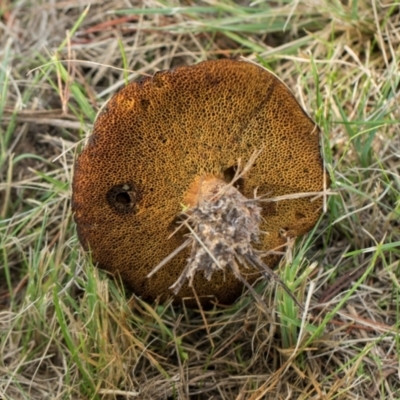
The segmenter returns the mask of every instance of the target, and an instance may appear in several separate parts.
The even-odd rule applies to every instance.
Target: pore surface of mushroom
[[[229,184],[234,177],[240,159],[243,166],[258,149],[258,155],[247,172],[233,184],[244,199],[253,199],[256,194],[264,199],[291,194],[322,191],[324,187],[324,171],[320,151],[320,131],[314,122],[307,116],[286,86],[272,74],[260,67],[244,61],[218,60],[161,72],[127,86],[110,99],[97,118],[93,132],[75,165],[72,205],[80,241],[100,267],[120,276],[137,294],[148,300],[159,298],[163,301],[174,294],[169,288],[177,282],[189,260],[194,260],[189,247],[183,249],[148,279],[149,273],[187,240],[188,231],[184,225],[178,230],[183,207],[196,208],[208,180]],[[257,201],[260,236],[254,245],[257,250],[266,252],[261,259],[271,268],[277,264],[288,237],[302,235],[312,228],[321,214],[322,198],[303,197],[275,202]],[[225,305],[235,300],[243,291],[243,284],[232,271],[215,269],[210,280],[201,272],[195,274],[190,282],[181,282],[174,301],[193,297],[193,288],[203,304],[213,299]],[[238,265],[242,276],[250,284],[260,277],[259,271],[249,266]]]

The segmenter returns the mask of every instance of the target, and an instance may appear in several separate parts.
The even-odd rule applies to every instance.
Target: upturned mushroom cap
[[[182,229],[173,235],[177,218],[196,181],[202,177],[212,176],[230,182],[239,159],[245,164],[256,149],[263,149],[251,169],[240,182],[239,190],[247,198],[253,198],[256,189],[258,195],[273,197],[296,193],[321,191],[324,186],[324,171],[320,151],[320,131],[314,122],[307,116],[286,86],[272,74],[261,68],[248,62],[229,60],[219,60],[157,73],[152,77],[128,85],[112,98],[98,116],[93,132],[75,165],[72,204],[80,241],[100,267],[120,276],[139,295],[148,300],[159,298],[164,300],[173,295],[169,288],[181,274],[188,256],[188,249],[181,252],[150,278],[146,278],[156,265],[182,244],[185,239]],[[283,251],[288,236],[303,235],[312,228],[320,216],[323,200],[304,197],[276,202],[262,202],[261,243],[256,247],[266,251]],[[193,286],[202,302],[216,300],[224,305],[233,301],[243,292],[243,285],[230,271],[215,273],[209,282],[200,272],[194,277]],[[186,283],[175,297],[176,302],[193,297],[193,290]],[[251,283],[260,276],[256,270],[242,268],[243,276]],[[269,254],[263,260],[271,268],[279,262],[280,255]]]

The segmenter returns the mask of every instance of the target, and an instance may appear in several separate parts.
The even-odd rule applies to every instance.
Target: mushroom
[[[204,305],[213,300],[225,305],[233,302],[243,292],[243,282],[251,286],[260,276],[260,270],[254,267],[260,262],[266,267],[273,268],[279,261],[289,238],[305,234],[314,226],[322,211],[322,199],[302,196],[283,197],[291,194],[322,191],[327,185],[320,150],[320,130],[302,109],[290,91],[275,75],[252,63],[227,59],[200,63],[160,72],[128,85],[111,98],[99,114],[88,142],[76,162],[73,183],[72,203],[79,239],[99,267],[119,276],[139,295],[148,300],[165,300],[173,295],[176,303],[194,296],[193,290]],[[281,196],[285,199],[279,201],[267,201]]]

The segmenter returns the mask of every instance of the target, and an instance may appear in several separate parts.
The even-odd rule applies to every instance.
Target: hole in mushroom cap
[[[118,193],[115,198],[115,201],[119,204],[124,206],[129,204],[131,201],[131,199],[128,193],[124,192],[120,193]]]
[[[133,184],[129,184],[125,184],[117,185],[113,187],[108,191],[106,196],[109,204],[115,211],[122,213],[126,213],[135,212],[135,206],[137,202],[137,191]]]
[[[225,169],[223,172],[223,177],[225,182],[230,183],[234,178],[238,168],[236,165]],[[240,191],[243,187],[244,183],[244,179],[242,178],[243,177],[239,178],[235,181],[234,186]]]

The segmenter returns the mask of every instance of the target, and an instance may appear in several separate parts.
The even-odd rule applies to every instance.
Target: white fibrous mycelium
[[[187,217],[183,224],[187,226],[190,231],[189,235],[192,236],[190,255],[183,273],[171,288],[177,293],[187,278],[190,286],[196,272],[203,271],[206,278],[210,280],[214,271],[223,270],[229,267],[237,277],[239,270],[238,263],[243,265],[243,258],[252,255],[255,251],[251,243],[257,243],[259,238],[259,225],[261,217],[261,209],[254,201],[250,201],[245,197],[234,187],[219,180],[213,180],[213,188],[203,195],[197,206],[186,212]]]

